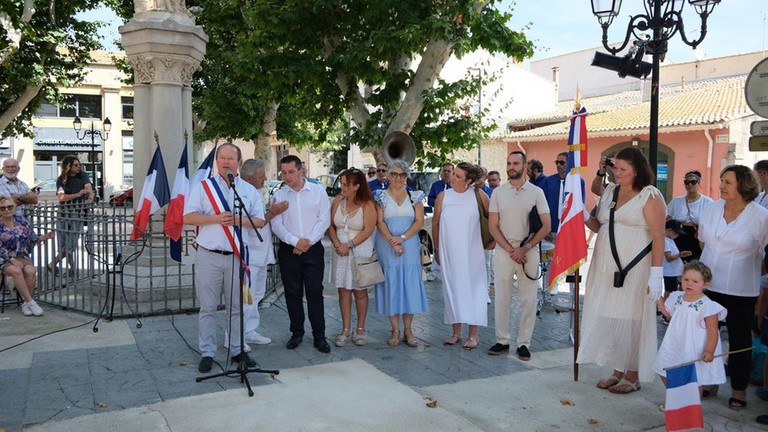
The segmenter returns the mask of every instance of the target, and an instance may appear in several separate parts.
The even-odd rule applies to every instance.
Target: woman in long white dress
[[[462,347],[469,350],[476,348],[479,342],[478,326],[487,326],[487,280],[486,273],[478,270],[485,267],[485,258],[481,235],[477,197],[479,196],[487,212],[489,200],[486,194],[477,190],[474,186],[475,181],[483,175],[481,168],[465,162],[456,165],[450,181],[452,188],[440,193],[436,200],[432,231],[434,244],[436,252],[434,258],[440,266],[444,300],[444,323],[452,325],[452,335],[444,341],[444,345],[454,345],[460,341],[462,323],[468,324],[468,339]]]
[[[366,344],[365,324],[368,306],[368,287],[355,286],[353,275],[354,257],[369,258],[374,252],[374,244],[373,235],[377,219],[377,212],[372,195],[362,172],[356,169],[348,169],[341,174],[341,194],[334,199],[331,208],[331,223],[328,234],[334,248],[332,270],[332,281],[338,289],[340,310],[342,318],[342,331],[334,341],[336,346],[346,346],[352,337],[351,328],[351,308],[353,295],[355,300],[357,315],[357,323],[356,333],[352,341],[359,346]]]
[[[597,214],[586,222],[589,228],[598,233],[587,281],[582,329],[582,341],[577,359],[577,363],[591,363],[613,367],[613,375],[596,383],[598,387],[616,393],[629,393],[640,389],[639,381],[649,382],[655,379],[653,368],[657,345],[655,303],[663,291],[662,261],[664,245],[665,204],[661,193],[652,185],[653,177],[648,162],[638,149],[626,148],[617,153],[613,168],[616,184],[610,183],[602,191]],[[622,286],[616,288],[614,281],[618,268],[611,251],[609,236],[609,217],[612,207],[615,211],[615,242],[620,263],[624,269],[651,242],[652,249],[626,275]],[[604,177],[605,163],[603,159],[596,176]],[[616,202],[612,204],[616,190],[618,190]]]

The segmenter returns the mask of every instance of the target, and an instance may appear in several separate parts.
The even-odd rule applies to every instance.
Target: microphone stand
[[[235,186],[234,176],[228,172],[227,175],[229,182],[235,196],[233,211],[237,213],[238,219],[238,224],[241,228],[239,236],[235,230],[241,253],[241,262],[237,264],[239,268],[239,300],[240,324],[239,332],[241,355],[236,369],[224,371],[216,374],[196,378],[196,382],[201,382],[213,378],[224,376],[240,376],[241,383],[245,383],[247,388],[249,397],[253,397],[254,393],[251,387],[248,377],[249,372],[269,374],[273,376],[279,374],[279,370],[266,370],[258,368],[249,368],[246,363],[245,357],[244,324],[244,297],[242,288],[244,284],[245,276],[245,269],[243,264],[247,265],[243,258],[245,249],[243,238],[243,214],[245,213],[254,228],[255,227],[252,216],[248,212]],[[259,239],[263,243],[263,239],[257,229],[254,229]],[[230,317],[231,315],[232,304],[230,303]],[[230,299],[234,299],[234,295],[230,295]],[[237,259],[233,253],[233,260]],[[233,286],[229,289],[233,290]]]

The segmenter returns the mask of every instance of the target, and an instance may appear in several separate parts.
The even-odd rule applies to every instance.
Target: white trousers
[[[223,255],[211,252],[202,248],[198,248],[195,264],[196,268],[195,273],[196,296],[200,308],[198,320],[199,330],[199,349],[203,357],[215,357],[217,346],[216,338],[217,328],[216,318],[219,301],[223,293],[226,313],[229,318],[229,324],[228,328],[230,337],[229,344],[232,356],[241,353],[240,340],[240,294],[237,258],[233,259],[233,255]]]
[[[520,318],[517,340],[517,348],[523,345],[530,347],[536,316],[537,292],[537,282],[526,277],[524,270],[530,275],[534,277],[538,275],[539,255],[538,251],[535,247],[526,253],[527,263],[525,267],[513,261],[507,252],[498,247],[494,254],[495,292],[494,306],[495,316],[495,335],[498,343],[505,345],[510,344],[511,337],[509,329],[510,310],[515,278],[517,279],[517,285],[521,301]]]
[[[261,266],[249,265],[251,277],[251,289],[253,302],[250,306],[247,302],[244,305],[245,329],[245,334],[251,333],[256,331],[260,323],[259,302],[264,298],[266,287],[267,269],[266,265]]]

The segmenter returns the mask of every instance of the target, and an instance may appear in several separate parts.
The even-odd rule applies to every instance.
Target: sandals
[[[342,347],[348,344],[350,340],[351,336],[349,333],[349,329],[343,329],[342,333],[337,336],[334,341],[334,344],[338,347]]]
[[[747,401],[738,399],[733,397],[731,397],[728,402],[728,407],[734,410],[740,410],[747,407]]]
[[[403,339],[406,344],[410,347],[416,347],[418,346],[418,342],[417,340],[410,329],[405,329],[404,332],[404,337]]]
[[[443,345],[448,346],[452,346],[460,342],[461,340],[461,335],[459,334],[452,334],[450,337],[444,340]]]
[[[477,348],[477,347],[479,343],[479,339],[476,335],[475,337],[469,337],[467,341],[464,343],[463,348],[466,350],[471,350]]]
[[[608,388],[611,393],[618,394],[628,394],[640,390],[641,386],[640,385],[639,380],[633,383],[629,381],[622,377],[617,384]]]
[[[365,333],[365,329],[363,328],[357,328],[357,332],[354,338],[353,339],[353,343],[357,346],[362,346],[366,344],[367,342],[367,337]]]
[[[399,345],[399,330],[392,330],[390,336],[390,337],[387,342],[389,346],[395,347],[395,346]]]
[[[613,386],[617,385],[623,377],[621,378],[611,375],[610,377],[598,381],[596,386],[601,389],[605,389],[606,390]]]

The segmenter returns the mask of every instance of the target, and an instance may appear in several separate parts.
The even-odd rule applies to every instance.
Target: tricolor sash
[[[231,212],[229,205],[220,187],[213,178],[209,178],[201,182],[205,193],[211,205],[213,210],[216,215],[226,212]],[[242,228],[238,226],[227,226],[221,225],[226,237],[232,248],[234,254],[239,260],[241,265],[244,270],[248,283],[247,284],[250,288],[250,271],[247,263],[248,257],[248,247],[242,254],[238,244],[235,240],[236,236],[242,238]],[[247,292],[248,305],[252,304],[252,295],[249,288]],[[215,190],[215,195],[211,189]]]

